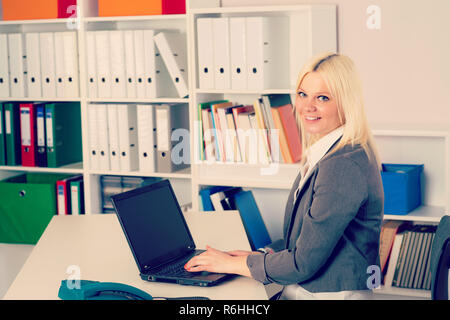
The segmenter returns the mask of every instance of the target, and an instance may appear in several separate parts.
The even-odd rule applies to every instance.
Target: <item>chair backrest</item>
[[[432,280],[431,289],[432,300],[449,300],[449,278],[450,256],[450,216],[443,216],[437,228],[431,251],[430,259]]]

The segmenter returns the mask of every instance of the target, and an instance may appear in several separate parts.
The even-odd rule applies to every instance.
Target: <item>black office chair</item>
[[[450,216],[444,216],[439,223],[432,246],[430,259],[432,280],[431,289],[431,296],[433,300],[449,300],[449,290],[450,254]]]

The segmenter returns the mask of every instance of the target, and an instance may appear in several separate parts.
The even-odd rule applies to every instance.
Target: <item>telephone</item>
[[[79,280],[79,286],[72,287],[67,280],[63,280],[59,289],[58,297],[64,300],[152,300],[153,298],[151,295],[141,290],[131,286],[119,283],[84,280]]]
[[[66,280],[62,280],[60,288],[57,296],[63,300],[151,300],[155,299],[168,300],[209,300],[209,298],[196,296],[190,297],[169,298],[159,297],[153,297],[149,294],[137,288],[125,284],[110,282],[103,282],[87,280],[78,280],[73,285]]]

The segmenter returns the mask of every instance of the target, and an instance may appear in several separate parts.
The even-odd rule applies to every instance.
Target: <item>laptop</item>
[[[184,269],[184,265],[194,256],[205,251],[197,250],[194,242],[169,180],[165,179],[153,184],[115,195],[111,197],[117,216],[132,252],[140,273],[142,280],[157,282],[168,282],[186,285],[205,286],[213,286],[233,276],[229,274],[202,272],[189,272]]]

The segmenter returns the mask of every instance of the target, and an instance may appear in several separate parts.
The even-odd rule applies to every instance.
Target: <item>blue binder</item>
[[[241,218],[250,243],[252,250],[256,250],[264,247],[272,242],[252,193],[251,191],[243,191],[236,194],[234,198],[236,206],[240,213]]]

